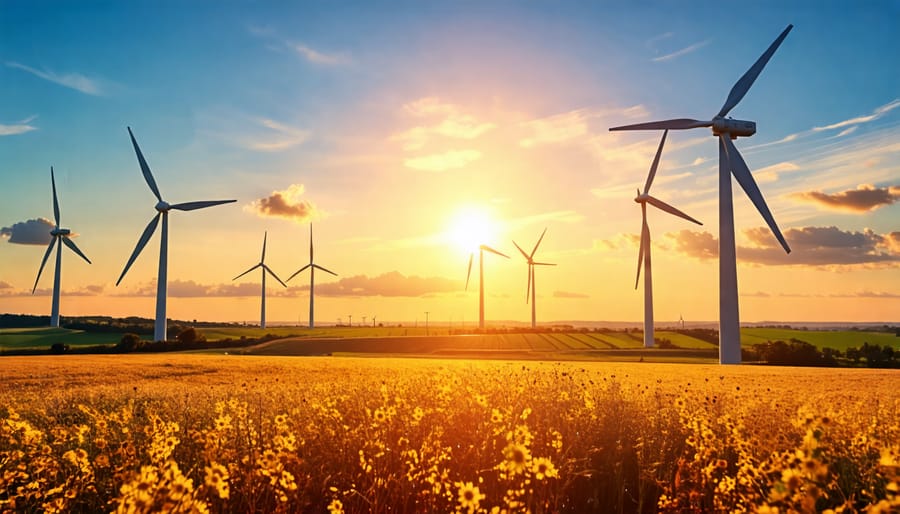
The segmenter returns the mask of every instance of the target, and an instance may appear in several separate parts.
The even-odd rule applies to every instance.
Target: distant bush
[[[138,350],[144,346],[144,342],[141,340],[140,336],[134,333],[127,333],[122,336],[119,342],[115,347],[116,351],[125,353],[128,352],[132,352]]]
[[[68,352],[70,349],[69,345],[62,343],[53,343],[50,348],[50,352],[53,354],[62,354]]]
[[[654,338],[654,343],[657,348],[666,349],[679,349],[679,347],[673,343],[670,339],[666,338]]]
[[[178,333],[176,337],[179,343],[186,344],[191,344],[196,343],[205,342],[206,340],[205,336],[197,331],[194,327],[190,327],[185,329]]]

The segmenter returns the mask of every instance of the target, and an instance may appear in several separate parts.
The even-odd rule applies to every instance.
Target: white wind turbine
[[[719,140],[719,286],[720,290],[719,307],[720,326],[719,331],[719,351],[721,364],[740,364],[741,356],[738,293],[737,285],[732,188],[731,178],[732,174],[760,213],[785,251],[789,253],[790,249],[774,219],[747,165],[731,140],[751,136],[756,132],[756,122],[732,119],[725,117],[742,99],[793,26],[789,25],[733,87],[720,111],[709,121],[682,118],[609,128],[613,130],[652,130],[671,129],[675,130],[710,127]]]
[[[534,266],[556,266],[556,264],[547,263],[534,261],[534,256],[545,234],[547,229],[545,228],[530,254],[527,254],[514,240],[513,243],[527,261],[528,265],[528,284],[526,292],[526,304],[528,301],[529,292],[531,296],[531,325],[532,329],[536,328],[536,290]]]
[[[51,166],[51,181],[53,197],[53,204],[55,228],[49,232],[52,237],[42,261],[34,285],[32,294],[34,294],[43,269],[58,239],[61,243],[57,248],[54,283],[52,294],[52,302],[50,324],[53,327],[60,327],[59,314],[61,271],[61,263],[62,245],[64,244],[90,264],[91,262],[80,250],[69,237],[72,232],[68,229],[60,228],[60,212],[55,185],[55,179],[53,169]]]
[[[261,303],[260,326],[261,330],[266,328],[266,273],[270,274],[281,284],[286,288],[286,285],[265,263],[266,246],[267,232],[265,232],[260,262],[239,275],[232,280],[236,280],[257,268],[261,268],[262,279],[261,280]]]
[[[654,347],[654,323],[652,289],[651,248],[651,242],[649,226],[647,222],[647,207],[648,203],[659,209],[702,226],[702,223],[675,208],[650,195],[649,190],[656,174],[661,154],[668,131],[665,130],[645,183],[643,193],[638,189],[635,201],[641,205],[642,215],[642,226],[635,289],[637,289],[641,271],[642,261],[644,266],[644,348]]]
[[[309,309],[309,328],[314,329],[314,273],[316,269],[326,272],[335,276],[337,276],[337,274],[319,265],[314,263],[314,259],[312,224],[310,224],[310,259],[309,263],[298,270],[287,279],[288,283],[293,278],[308,268],[310,269]],[[352,317],[350,325],[352,326]]]
[[[508,258],[508,256],[492,248],[482,244],[479,247],[479,329],[485,329],[484,308],[484,274],[483,259],[485,250],[503,257]],[[474,253],[472,253],[469,260],[467,276],[465,289],[467,290],[472,268]]]
[[[158,202],[155,206],[157,213],[146,227],[116,284],[117,287],[131,266],[155,232],[161,217],[162,225],[157,284],[156,309],[156,314],[154,330],[154,341],[166,341],[167,263],[168,225],[168,215],[170,210],[189,211],[237,201],[233,200],[198,201],[175,204],[169,204],[163,200],[147,163],[134,137],[129,126],[128,131],[144,178]]]

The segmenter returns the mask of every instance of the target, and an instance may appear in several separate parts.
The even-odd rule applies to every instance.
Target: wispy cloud
[[[575,292],[571,292],[556,290],[558,291],[554,291],[553,296],[554,298],[577,299],[585,299],[590,298],[590,295]]]
[[[402,142],[404,151],[412,151],[420,149],[437,136],[446,138],[472,140],[494,128],[495,124],[478,120],[475,116],[464,112],[460,106],[442,101],[435,97],[425,97],[403,105],[403,111],[416,118],[432,118],[430,123],[415,126],[402,132],[392,135],[389,140]]]
[[[653,62],[662,62],[671,60],[691,53],[707,45],[711,42],[711,39],[706,39],[678,50],[652,59]]]
[[[270,196],[258,199],[245,206],[244,210],[255,214],[261,217],[273,217],[292,220],[298,223],[304,223],[321,216],[321,211],[309,201],[302,198],[305,188],[303,184],[292,184],[284,191],[273,191]]]
[[[896,99],[875,109],[871,114],[867,115],[859,116],[824,126],[818,127],[811,129],[815,132],[830,130],[866,123],[877,120],[894,109],[900,106],[900,99]]]
[[[269,48],[276,51],[288,51],[300,57],[306,61],[317,65],[334,66],[347,64],[351,62],[350,58],[346,53],[327,52],[314,48],[305,42],[301,42],[280,36],[274,29],[267,27],[252,26],[247,30],[253,35],[269,42]]]
[[[0,124],[0,136],[16,135],[25,133],[38,129],[30,123],[38,117],[34,115],[10,125]]]
[[[258,151],[267,152],[277,152],[286,150],[302,144],[308,140],[311,136],[311,131],[297,127],[294,127],[271,119],[263,118],[255,120],[258,126],[266,129],[263,134],[258,134],[245,138],[242,143],[246,148]]]
[[[86,94],[97,96],[103,95],[103,91],[100,85],[99,80],[90,78],[79,73],[66,73],[60,74],[46,69],[40,70],[13,61],[9,61],[5,63],[9,67],[19,69],[34,75],[45,80],[73,89]]]
[[[790,196],[799,200],[812,203],[830,209],[846,211],[862,214],[887,205],[900,201],[900,186],[877,187],[870,184],[861,184],[856,189],[830,194],[819,191],[793,193]]]

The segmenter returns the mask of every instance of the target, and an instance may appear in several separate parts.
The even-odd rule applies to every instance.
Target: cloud
[[[305,191],[304,184],[292,184],[284,191],[273,191],[271,195],[254,201],[244,207],[245,211],[252,212],[261,217],[274,217],[292,220],[298,223],[303,223],[320,217],[322,213],[314,204],[301,198]]]
[[[349,60],[345,55],[336,53],[330,54],[316,50],[304,44],[294,43],[290,45],[294,52],[302,57],[311,63],[327,65],[339,65],[347,63]]]
[[[87,94],[97,96],[101,96],[103,93],[98,81],[77,73],[58,74],[48,70],[38,70],[16,62],[9,61],[5,63],[8,67],[20,69],[43,79],[78,91]]]
[[[900,233],[880,235],[867,228],[863,232],[845,231],[832,227],[813,227],[791,228],[783,232],[793,251],[787,255],[766,227],[758,227],[744,231],[752,246],[738,246],[737,251],[738,260],[747,263],[767,265],[847,266],[869,264],[895,266],[900,260]],[[686,255],[703,260],[718,257],[718,239],[708,232],[698,232],[683,230],[676,233],[669,233],[665,235],[674,240],[676,250]]]
[[[787,172],[793,172],[802,169],[793,162],[785,161],[776,164],[761,168],[753,172],[754,177],[758,183],[764,183],[773,182],[778,179],[780,174]]]
[[[372,296],[395,297],[421,297],[439,293],[458,292],[463,289],[463,282],[458,280],[452,280],[441,277],[429,277],[405,276],[397,271],[393,271],[374,277],[369,277],[365,275],[359,275],[343,278],[335,282],[316,284],[315,294],[326,296],[341,296],[368,297]],[[308,286],[303,286],[301,290],[308,290]]]
[[[532,131],[533,135],[519,141],[520,146],[527,148],[539,145],[565,142],[589,134],[588,122],[589,114],[586,110],[580,109],[529,121],[520,125]]]
[[[872,114],[860,116],[852,118],[828,125],[819,127],[815,127],[811,129],[815,132],[830,130],[866,123],[877,120],[892,110],[900,106],[900,99],[896,99],[875,109]]]
[[[52,288],[36,288],[33,293],[31,289],[18,289],[7,283],[0,281],[0,297],[29,297],[52,296]],[[105,289],[103,285],[88,285],[80,288],[71,290],[65,289],[61,292],[61,296],[74,297],[89,297],[101,295]],[[155,288],[153,293],[155,296]]]
[[[9,243],[32,245],[46,245],[50,243],[51,237],[50,232],[55,226],[51,221],[44,218],[37,218],[15,223],[10,227],[4,227],[0,228],[0,238],[8,238]]]
[[[665,55],[659,56],[652,59],[653,62],[662,62],[671,60],[693,52],[707,45],[711,42],[711,39],[706,39]]]
[[[495,127],[494,123],[480,121],[473,115],[463,113],[460,107],[443,101],[435,97],[425,97],[403,105],[403,109],[408,115],[418,118],[432,118],[439,117],[444,119],[432,123],[413,127],[407,130],[391,136],[389,140],[402,142],[404,151],[412,151],[421,149],[435,136],[441,136],[446,138],[472,140],[480,136]]]
[[[476,150],[469,149],[465,150],[453,150],[438,154],[406,159],[403,164],[410,168],[425,171],[439,172],[461,168],[481,158],[482,154]]]
[[[255,119],[257,124],[266,129],[265,134],[261,134],[242,141],[242,145],[253,150],[267,152],[274,152],[283,151],[299,145],[307,141],[311,135],[311,131],[295,127],[266,118]]]
[[[0,289],[11,289],[13,286],[9,283],[4,281],[0,281]]]
[[[854,190],[849,190],[831,194],[817,191],[793,193],[790,196],[799,200],[816,204],[829,209],[847,211],[857,213],[865,213],[886,205],[890,205],[900,200],[900,186],[877,187],[870,184],[861,184]]]
[[[574,292],[558,291],[554,291],[553,296],[555,298],[581,299],[591,298],[586,294]]]
[[[0,124],[0,136],[18,135],[38,129],[30,123],[38,116],[34,115],[10,125]]]

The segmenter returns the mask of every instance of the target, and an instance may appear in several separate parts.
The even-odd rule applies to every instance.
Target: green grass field
[[[900,338],[891,333],[845,330],[841,331],[781,329],[771,328],[745,328],[741,329],[742,337],[742,345],[745,346],[779,340],[788,341],[793,338],[807,342],[819,348],[828,347],[844,351],[848,348],[861,346],[865,341],[871,345],[890,346],[896,349],[900,349]]]

